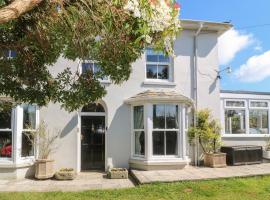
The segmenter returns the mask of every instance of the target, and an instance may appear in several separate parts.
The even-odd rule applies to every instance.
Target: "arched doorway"
[[[92,103],[83,107],[81,111],[81,171],[92,170],[105,170],[105,110],[103,106],[99,103]]]

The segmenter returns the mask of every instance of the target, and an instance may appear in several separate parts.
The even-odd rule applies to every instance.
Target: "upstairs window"
[[[12,50],[4,50],[3,56],[6,58],[10,59],[16,57],[16,53],[17,55],[16,51]]]
[[[170,60],[169,56],[164,55],[164,53],[159,51],[154,51],[153,49],[149,48],[147,48],[146,51],[146,77],[147,79],[162,80],[168,80],[170,79],[169,75],[170,69]]]
[[[95,62],[83,62],[82,65],[82,73],[85,73],[87,71],[91,71],[93,74],[98,76],[100,74],[101,70],[100,66]],[[104,76],[105,77],[98,78],[101,80],[108,80],[108,77]]]

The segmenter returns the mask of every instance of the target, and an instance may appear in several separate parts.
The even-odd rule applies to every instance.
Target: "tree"
[[[105,88],[100,85],[99,78],[107,75],[113,83],[118,84],[128,79],[131,71],[131,65],[141,54],[146,46],[152,45],[158,50],[162,50],[168,54],[173,54],[172,45],[174,40],[180,29],[179,12],[181,7],[173,0],[67,0],[35,1],[26,0],[24,1],[35,3],[26,8],[19,7],[18,15],[11,14],[3,20],[2,11],[14,4],[18,0],[0,0],[0,94],[9,96],[18,102],[36,103],[42,107],[49,102],[58,102],[69,111],[75,110],[86,104],[92,102],[106,94]],[[90,71],[83,74],[71,71],[70,66],[63,66],[58,74],[51,73],[54,64],[60,56],[72,60],[93,60],[99,63],[101,70],[95,77]],[[16,51],[16,56],[11,59],[6,55],[8,50]]]

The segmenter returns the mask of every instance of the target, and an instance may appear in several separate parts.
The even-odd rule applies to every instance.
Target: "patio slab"
[[[144,184],[156,182],[164,182],[185,181],[200,180],[217,179],[221,178],[240,177],[256,176],[265,175],[270,175],[270,163],[265,163],[261,164],[251,165],[233,166],[229,166],[225,168],[214,168],[200,167],[188,166],[181,170],[169,170],[155,171],[151,171],[131,170],[132,176],[136,179],[139,184]]]
[[[98,189],[114,189],[134,187],[134,183],[129,179],[110,179],[106,178],[106,174],[102,172],[83,172],[78,175],[75,180],[69,181],[47,180],[21,179],[23,180],[8,180],[0,181],[0,192],[38,192],[59,191],[80,191]]]

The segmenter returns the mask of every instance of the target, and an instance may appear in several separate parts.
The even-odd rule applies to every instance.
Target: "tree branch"
[[[0,9],[0,24],[3,24],[7,22],[17,18],[26,12],[32,9],[44,0],[14,0],[12,3]]]

